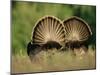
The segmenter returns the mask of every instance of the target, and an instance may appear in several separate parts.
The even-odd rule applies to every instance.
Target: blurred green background
[[[96,6],[80,5],[63,4],[50,3],[46,3],[32,2],[16,1],[12,1],[12,23],[11,27],[12,45],[12,54],[17,54],[22,53],[22,54],[26,53],[27,47],[28,42],[31,40],[31,36],[32,30],[35,24],[38,20],[39,19],[44,16],[47,15],[52,15],[59,18],[59,19],[63,20],[67,18],[72,16],[76,16],[80,17],[86,21],[90,26],[92,30],[93,34],[91,38],[90,40],[89,38],[89,43],[92,45],[96,45]]]

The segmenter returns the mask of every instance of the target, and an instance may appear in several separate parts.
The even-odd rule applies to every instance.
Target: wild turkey
[[[33,31],[32,36],[33,34],[32,38],[32,42],[35,44],[37,44],[41,46],[45,46],[45,44],[47,48],[51,48],[54,47],[59,48],[59,46],[63,46],[65,41],[65,34],[63,33],[65,33],[63,24],[62,24],[60,20],[52,16],[47,16],[45,17],[44,17],[38,21]]]
[[[87,49],[83,46],[87,45],[87,41],[92,34],[91,30],[88,24],[83,20],[82,19],[75,16],[74,16],[70,18],[68,18],[68,19],[63,21],[64,27],[65,25],[66,37],[66,45],[67,47],[72,49],[73,51],[75,47],[77,49],[78,49],[82,47],[83,47],[85,51]]]
[[[31,54],[31,51],[36,52],[34,50],[38,51],[37,47],[38,48],[42,48],[38,50],[41,51],[41,49],[48,49],[55,48],[59,49],[63,46],[65,45],[65,34],[64,27],[61,21],[57,18],[53,16],[46,16],[42,18],[38,21],[33,29],[32,34],[32,40],[28,45],[27,50],[28,56],[30,52]]]

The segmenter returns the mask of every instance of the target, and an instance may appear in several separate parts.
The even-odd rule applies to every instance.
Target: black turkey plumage
[[[40,52],[41,52],[41,46],[37,45],[39,44],[34,44],[31,42],[29,42],[27,46],[27,53],[30,58],[31,62],[33,58],[33,57]]]
[[[77,49],[86,45],[87,45],[87,41],[92,34],[91,30],[88,24],[83,20],[82,19],[75,16],[70,18],[69,18],[63,21],[64,27],[65,25],[65,29],[66,33],[65,31],[66,35],[66,46],[72,49],[73,51],[74,48],[78,48]]]

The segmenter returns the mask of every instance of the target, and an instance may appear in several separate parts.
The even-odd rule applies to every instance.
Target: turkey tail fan
[[[85,21],[80,18],[73,16],[75,17],[72,17],[68,19],[63,21],[65,27],[66,33],[66,41],[84,41],[88,39],[91,34],[92,36],[92,34],[91,30],[89,26]]]
[[[57,48],[58,49],[62,47],[63,45],[64,47],[65,41],[65,34],[64,27],[61,21],[57,18],[53,16],[46,16],[42,18],[36,23],[36,24],[33,30],[32,35],[32,42],[35,44],[37,44],[43,47],[44,48]]]
[[[72,49],[75,48],[80,48],[80,46],[84,45],[84,42],[87,41],[92,34],[92,32],[89,26],[85,21],[78,17],[74,16],[70,18],[68,18],[68,19],[63,21],[64,27],[65,25],[65,29],[66,33],[65,31],[66,35],[66,45],[71,47]]]

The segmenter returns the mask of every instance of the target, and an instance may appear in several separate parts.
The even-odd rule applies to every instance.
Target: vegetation
[[[50,50],[47,52],[43,51],[39,53],[39,54],[35,56],[32,62],[30,60],[28,56],[26,55],[18,55],[12,56],[12,73],[22,73],[37,72],[41,72],[54,71],[58,71],[71,70],[75,70],[90,69],[95,69],[96,65],[95,58],[95,50],[91,50],[91,46],[88,51],[88,52],[83,55],[78,55],[76,56],[72,54],[74,53],[70,51],[60,52],[55,49],[51,50]]]

